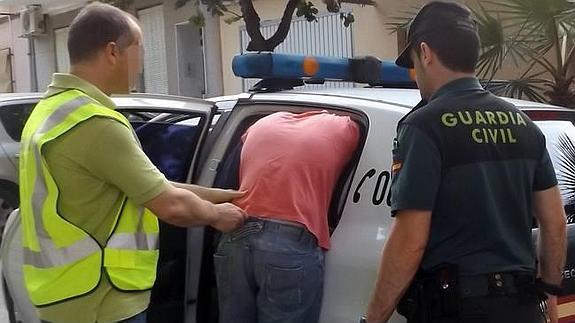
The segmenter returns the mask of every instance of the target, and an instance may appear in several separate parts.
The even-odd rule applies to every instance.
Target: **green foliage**
[[[519,78],[510,80],[504,85],[499,84],[491,89],[499,89],[498,94],[538,101],[547,101],[558,105],[575,108],[575,84],[571,70],[575,70],[575,2],[567,0],[494,0],[477,1],[479,9],[474,11],[481,41],[481,52],[477,67],[477,74],[481,78],[491,81],[506,63],[511,63],[522,73]],[[407,27],[416,10],[410,10],[390,25],[393,32]],[[568,40],[563,47],[563,39]]]
[[[222,0],[210,0],[212,1],[207,1],[207,10],[214,16],[224,16],[224,13],[228,11],[227,7],[222,3]]]
[[[200,4],[205,5],[208,12],[213,16],[217,16],[222,17],[227,16],[224,20],[227,24],[231,24],[244,18],[240,15],[228,9],[226,5],[224,5],[222,0],[177,0],[175,4],[175,9],[179,9],[185,6],[189,3],[196,8],[196,12],[189,20],[190,22],[198,27],[203,27],[205,24],[205,19],[204,15],[200,9]]]
[[[206,6],[207,11],[214,15],[225,17],[224,20],[228,25],[239,21],[243,19],[243,16],[229,10],[227,6],[223,4],[222,0],[205,0],[201,1],[197,0],[177,0],[174,8],[179,9],[190,3],[197,8],[201,4]],[[317,21],[317,16],[319,12],[318,8],[314,6],[312,2],[301,0],[297,7],[296,12],[296,17],[303,17],[309,22],[313,22]],[[341,20],[345,27],[348,27],[355,22],[355,16],[350,12],[340,12],[342,0],[331,0],[326,2],[326,7],[329,12],[339,12]],[[205,18],[202,13],[199,11],[190,18],[190,21],[196,25],[201,27],[205,22]],[[111,2],[133,2],[133,0],[104,0]],[[370,0],[366,0],[364,5],[373,4]]]
[[[194,25],[198,27],[203,27],[205,24],[205,17],[202,12],[198,10],[196,14],[195,14],[189,18],[189,22]]]
[[[314,5],[312,2],[307,2],[304,0],[299,3],[297,7],[296,14],[297,17],[305,17],[305,18],[308,22],[312,22],[317,21],[317,15],[319,11]]]
[[[248,46],[248,50],[261,51],[271,51],[286,39],[294,11],[297,17],[302,17],[309,22],[318,22],[317,16],[320,12],[311,1],[303,0],[286,0],[286,6],[279,26],[274,35],[269,39],[265,39],[261,33],[260,26],[260,19],[253,5],[252,0],[240,0],[239,4],[243,14],[235,13],[223,4],[223,0],[176,0],[175,6],[176,10],[183,7],[190,3],[196,8],[196,13],[191,17],[189,21],[196,26],[201,27],[205,25],[205,17],[200,9],[200,5],[205,6],[208,12],[215,16],[223,17],[225,23],[230,24],[241,20],[245,21],[250,39]],[[336,13],[340,13],[340,17],[345,27],[348,27],[355,22],[355,16],[350,12],[341,12],[341,3],[346,0],[324,0],[325,5],[328,12]],[[373,5],[373,0],[353,0],[354,3],[362,5]]]
[[[232,24],[243,19],[243,17],[241,16],[232,16],[224,19],[224,22],[227,24]]]
[[[349,13],[340,13],[340,17],[345,27],[349,27],[351,24],[355,22],[355,16],[351,12]]]
[[[492,79],[502,67],[504,63],[509,61],[524,72],[519,79],[511,80],[503,93],[516,97],[524,97],[536,101],[549,101],[554,104],[575,108],[575,84],[570,74],[570,68],[575,66],[575,3],[564,0],[506,0],[502,1],[481,1],[480,10],[475,12],[477,19],[481,40],[482,50],[478,66],[478,72],[481,77]],[[567,40],[565,51],[563,47],[563,39]]]

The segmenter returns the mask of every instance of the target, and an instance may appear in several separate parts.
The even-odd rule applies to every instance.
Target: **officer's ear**
[[[107,43],[104,49],[104,53],[106,61],[112,65],[116,65],[118,61],[120,52],[119,47],[115,42],[110,42],[108,43]]]
[[[419,46],[419,50],[418,57],[423,66],[428,66],[434,63],[434,56],[432,51],[428,44],[425,42],[421,42]]]

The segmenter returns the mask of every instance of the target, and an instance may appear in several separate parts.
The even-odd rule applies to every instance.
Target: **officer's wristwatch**
[[[361,323],[367,323],[367,320],[365,316],[361,316],[358,322]]]

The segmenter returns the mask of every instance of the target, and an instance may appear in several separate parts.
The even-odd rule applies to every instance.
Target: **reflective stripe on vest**
[[[43,145],[59,137],[80,123],[94,116],[108,117],[123,123],[131,129],[128,120],[117,112],[100,106],[81,92],[73,89],[40,102],[34,110],[25,127],[22,137],[22,145],[20,163],[20,188],[21,202],[20,213],[22,218],[24,257],[24,280],[32,301],[37,306],[46,305],[86,294],[97,286],[101,278],[102,266],[104,266],[112,284],[121,290],[145,290],[151,288],[154,283],[158,256],[157,244],[159,231],[157,219],[152,213],[141,206],[137,206],[125,196],[123,205],[115,217],[115,226],[104,249],[85,231],[62,218],[57,211],[58,189],[41,154]]]

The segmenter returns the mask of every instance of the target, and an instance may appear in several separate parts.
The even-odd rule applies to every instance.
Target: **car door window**
[[[194,161],[203,139],[207,135],[211,120],[214,112],[209,104],[201,104],[196,113],[192,105],[189,110],[164,108],[152,108],[148,109],[129,107],[124,108],[120,106],[117,110],[124,114],[131,124],[141,144],[143,150],[157,168],[165,175],[168,180],[176,182],[186,182],[193,168]],[[157,268],[157,277],[152,292],[150,304],[148,311],[148,322],[182,322],[185,312],[185,291],[187,253],[193,252],[188,246],[188,233],[187,228],[177,227],[164,222],[160,221],[160,256]],[[193,246],[201,246],[202,241],[194,241]]]
[[[175,113],[168,113],[158,117],[152,116],[136,116],[132,114],[129,119],[142,145],[142,148],[156,166],[169,180],[179,182],[185,182],[190,168],[190,164],[198,141],[201,133],[200,125],[203,121],[201,116]],[[152,117],[146,121],[146,117]]]
[[[17,142],[21,141],[21,136],[24,126],[30,115],[36,103],[20,103],[18,104],[8,104],[0,107],[0,120],[4,128],[11,139]]]

